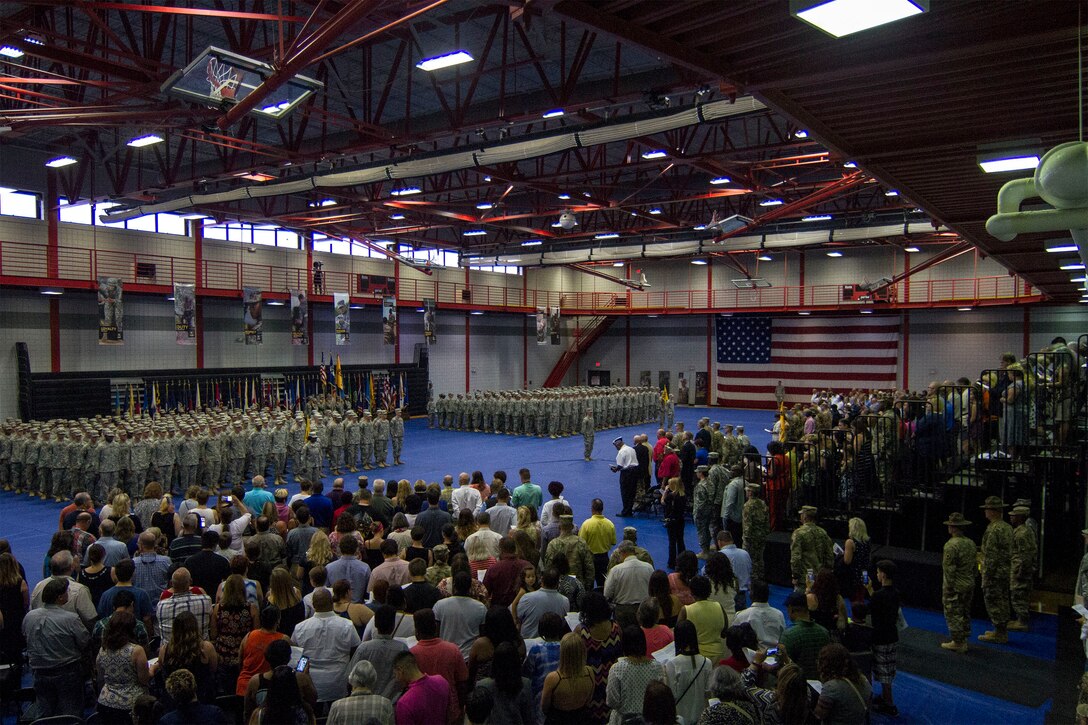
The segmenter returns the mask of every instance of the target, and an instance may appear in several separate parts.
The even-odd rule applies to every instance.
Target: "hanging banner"
[[[123,345],[123,317],[122,280],[114,277],[98,277],[98,294],[97,299],[99,310],[99,345]]]
[[[397,314],[394,296],[383,297],[382,320],[383,343],[387,345],[395,345],[397,341]]]
[[[308,345],[308,311],[307,296],[304,290],[289,290],[291,313],[291,335],[292,345]]]
[[[538,346],[546,344],[547,331],[548,325],[548,308],[544,307],[539,307],[536,313],[536,337]]]
[[[174,283],[174,306],[176,341],[178,345],[196,345],[195,299],[195,285]]]
[[[334,309],[335,339],[335,345],[341,346],[350,344],[350,302],[348,293],[333,293]]]
[[[262,299],[262,290],[254,287],[243,287],[243,322],[244,342],[248,345],[262,345],[263,324]]]
[[[436,304],[434,298],[424,298],[424,336],[427,344],[435,344],[437,340],[436,331]]]
[[[560,308],[557,306],[548,308],[548,321],[547,326],[551,344],[556,345],[560,345],[560,328],[561,324],[560,313]]]

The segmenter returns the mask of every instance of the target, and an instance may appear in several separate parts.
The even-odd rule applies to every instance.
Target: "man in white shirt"
[[[468,551],[473,549],[479,540],[491,556],[498,559],[499,555],[499,543],[504,537],[491,529],[491,518],[488,511],[483,511],[476,515],[476,520],[477,530],[466,538],[465,543],[465,550]]]
[[[782,612],[768,604],[769,593],[768,584],[759,580],[751,580],[750,587],[753,604],[742,611],[738,611],[732,623],[734,625],[747,622],[751,625],[761,646],[765,648],[777,646],[785,629],[785,618]]]
[[[292,637],[292,643],[303,648],[303,655],[309,658],[309,674],[316,690],[318,703],[330,703],[347,695],[348,691],[347,674],[352,655],[360,643],[360,637],[351,621],[336,614],[333,610],[332,595],[326,590],[315,591],[313,599],[314,616],[296,625]]]
[[[647,595],[650,578],[654,571],[654,566],[642,561],[635,555],[635,544],[628,540],[623,540],[616,549],[623,560],[609,571],[604,586],[604,595],[614,607],[616,623],[622,627],[637,623],[636,616],[638,606]]]
[[[53,555],[50,560],[50,568],[52,576],[41,581],[34,587],[31,595],[30,608],[37,609],[43,606],[42,599],[42,593],[48,582],[55,580],[64,580],[68,581],[67,599],[64,603],[59,605],[61,609],[77,614],[89,629],[98,616],[88,587],[71,579],[74,563],[74,557],[70,551],[64,550]]]
[[[735,599],[737,612],[742,611],[747,605],[747,596],[750,589],[752,562],[749,553],[737,547],[731,533],[727,530],[722,530],[717,533],[717,549],[729,559],[738,582],[738,591]]]
[[[623,442],[622,436],[618,436],[612,441],[617,450],[616,463],[610,468],[614,472],[618,472],[620,476],[620,489],[622,504],[622,509],[618,516],[623,517],[629,517],[633,515],[632,511],[638,480],[638,466],[637,455],[634,449]]]
[[[453,595],[440,600],[433,606],[433,612],[439,623],[439,632],[442,639],[455,644],[460,648],[463,657],[467,660],[487,612],[485,605],[469,596],[471,588],[471,575],[467,572],[461,571],[454,575],[452,583]]]
[[[472,511],[474,515],[482,509],[482,501],[480,492],[476,487],[469,485],[470,475],[462,471],[459,475],[459,487],[452,492],[450,503],[450,514],[456,520],[460,511],[466,509]]]

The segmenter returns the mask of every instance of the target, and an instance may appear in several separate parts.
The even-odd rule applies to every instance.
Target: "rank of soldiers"
[[[0,488],[61,501],[85,490],[101,501],[115,486],[138,498],[146,482],[157,481],[176,494],[198,484],[213,490],[242,483],[254,475],[274,476],[276,484],[284,483],[289,459],[296,480],[318,481],[326,464],[330,474],[386,467],[391,448],[393,464],[400,466],[404,435],[402,409],[356,412],[332,396],[315,396],[308,407],[310,414],[269,409],[243,411],[219,409],[137,416],[133,418],[104,417],[24,423],[9,419],[0,425]]]

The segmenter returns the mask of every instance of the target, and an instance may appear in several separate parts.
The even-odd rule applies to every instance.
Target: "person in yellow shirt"
[[[583,522],[579,530],[579,536],[585,541],[593,556],[595,573],[595,583],[599,588],[604,584],[608,563],[608,552],[616,543],[616,533],[614,524],[604,516],[604,502],[599,498],[594,498],[591,503],[591,517]]]

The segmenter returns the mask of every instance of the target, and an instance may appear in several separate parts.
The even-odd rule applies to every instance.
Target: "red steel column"
[[[195,219],[190,221],[194,246],[195,282],[198,293],[195,302],[196,338],[196,369],[204,369],[204,330],[203,299],[199,293],[200,289],[204,286],[203,281],[203,233],[204,219]]]

